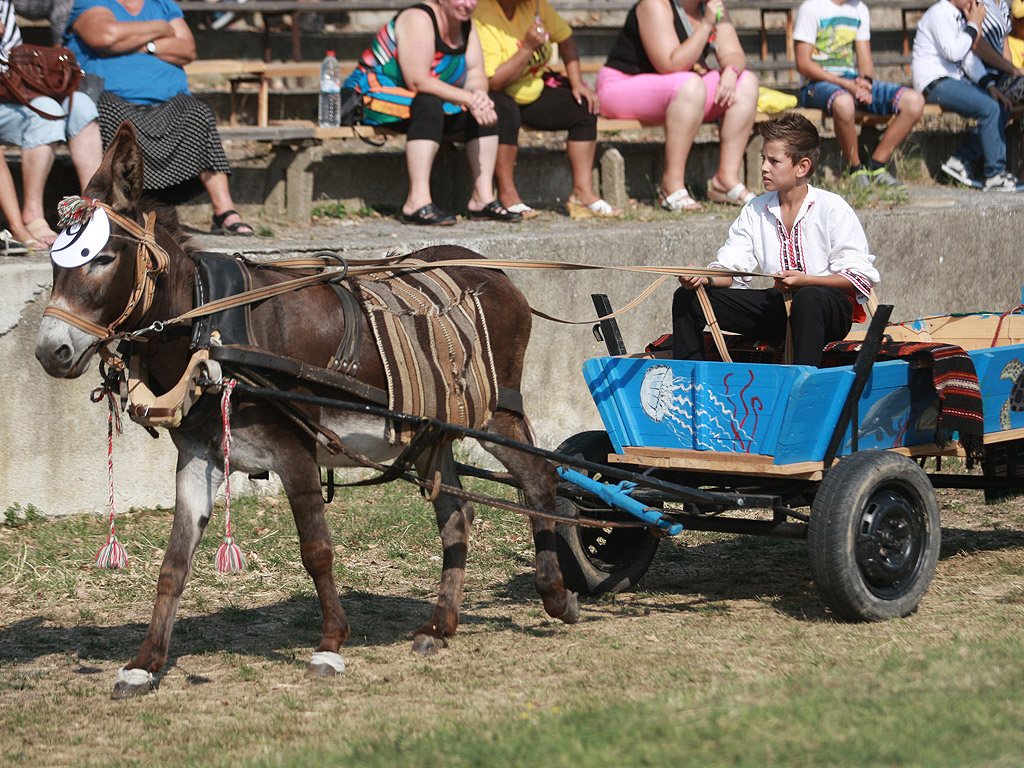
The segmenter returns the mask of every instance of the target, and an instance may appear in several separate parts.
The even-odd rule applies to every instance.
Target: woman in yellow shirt
[[[620,215],[621,211],[613,208],[593,191],[592,171],[596,145],[596,120],[600,105],[596,93],[582,81],[577,47],[570,28],[546,0],[481,0],[473,15],[484,56],[484,65],[498,118],[499,144],[495,173],[499,200],[511,211],[517,211],[526,219],[538,213],[523,202],[515,186],[514,177],[519,127],[523,123],[538,130],[568,130],[567,152],[573,176],[573,192],[567,204],[570,214],[575,217]],[[557,42],[567,77],[547,72],[545,67]]]

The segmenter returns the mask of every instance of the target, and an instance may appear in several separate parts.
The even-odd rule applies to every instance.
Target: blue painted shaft
[[[646,506],[629,496],[629,491],[636,487],[635,483],[623,481],[615,485],[603,483],[574,470],[563,467],[555,467],[560,477],[596,495],[610,505],[628,512],[650,525],[658,526],[672,535],[682,533],[683,525],[665,519],[659,510]]]

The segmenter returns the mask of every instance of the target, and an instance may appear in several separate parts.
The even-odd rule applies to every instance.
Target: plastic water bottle
[[[321,66],[318,115],[318,122],[320,127],[340,127],[340,106],[341,74],[340,65],[333,51],[327,51]]]

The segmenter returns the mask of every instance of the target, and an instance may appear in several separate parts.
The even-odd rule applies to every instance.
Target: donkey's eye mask
[[[85,224],[75,222],[68,225],[60,233],[51,247],[50,253],[52,262],[59,267],[70,269],[80,267],[97,257],[110,238],[110,223],[106,211],[98,207]]]

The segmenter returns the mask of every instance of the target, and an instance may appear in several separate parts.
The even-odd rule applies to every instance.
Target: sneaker
[[[870,188],[872,182],[871,171],[865,166],[861,166],[850,174],[850,178],[851,186],[858,189],[866,189]]]
[[[872,183],[876,186],[897,190],[902,190],[906,189],[906,184],[890,173],[885,167],[881,167],[870,172]]]
[[[1005,171],[1001,173],[986,179],[984,187],[985,191],[1014,192],[1024,191],[1024,188],[1012,174]]]
[[[954,155],[941,165],[941,170],[949,176],[958,182],[965,185],[975,187],[980,186],[974,178],[967,167],[960,158]]]

